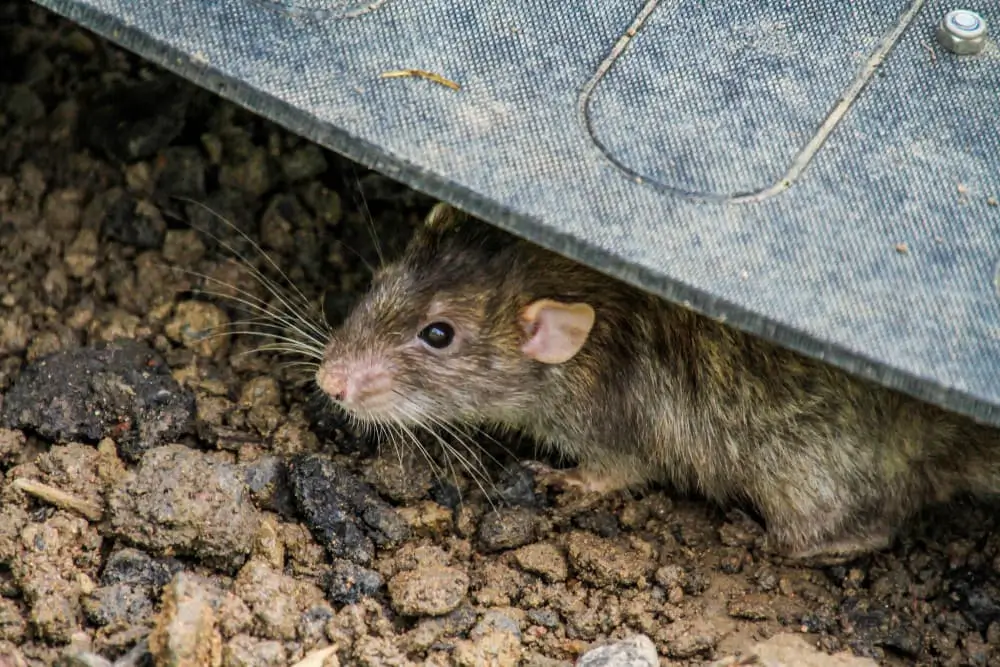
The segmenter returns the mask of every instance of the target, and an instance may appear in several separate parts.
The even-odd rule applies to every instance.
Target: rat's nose
[[[341,368],[328,364],[323,364],[318,370],[316,376],[316,381],[321,390],[336,401],[343,401],[347,399],[348,381],[346,372]]]

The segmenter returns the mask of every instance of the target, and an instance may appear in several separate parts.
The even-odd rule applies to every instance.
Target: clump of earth
[[[303,303],[334,326],[364,287],[379,253],[397,253],[432,201],[199,90],[29,3],[0,1],[0,415],[0,665],[525,665],[1000,665],[1000,547],[994,507],[966,503],[930,512],[907,527],[895,548],[838,568],[812,569],[771,561],[761,549],[761,528],[744,514],[660,489],[580,507],[538,484],[519,461],[534,454],[526,443],[483,438],[477,473],[436,469],[411,448],[356,432],[318,393],[296,355],[271,351],[254,306],[273,312],[281,303],[267,285],[301,290]]]

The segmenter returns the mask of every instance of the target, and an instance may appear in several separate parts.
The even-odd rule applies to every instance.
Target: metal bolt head
[[[943,47],[956,54],[963,55],[972,55],[980,52],[985,45],[987,33],[987,25],[985,19],[973,11],[961,9],[957,9],[946,14],[939,25],[937,32],[938,41]]]

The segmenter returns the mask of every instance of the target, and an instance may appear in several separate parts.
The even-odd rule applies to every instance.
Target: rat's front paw
[[[774,547],[769,549],[778,557],[793,564],[809,567],[831,567],[845,564],[889,547],[892,541],[891,531],[878,529],[863,535],[855,534],[800,548]]]
[[[627,484],[609,475],[580,467],[565,469],[557,469],[537,461],[522,461],[521,465],[531,472],[538,485],[562,491],[591,496],[604,496],[626,488]]]

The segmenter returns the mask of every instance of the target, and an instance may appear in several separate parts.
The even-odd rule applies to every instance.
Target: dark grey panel
[[[372,3],[311,0],[40,0],[42,4],[306,136],[493,222],[652,291],[904,391],[1000,425],[1000,296],[998,290],[1000,167],[1000,51],[993,40],[978,56],[955,57],[935,44],[935,23],[953,6],[938,0],[771,0],[738,3],[731,0],[610,0],[443,3],[426,0],[384,0]],[[429,70],[461,85],[459,91],[419,78],[380,79],[380,73],[405,68]],[[994,0],[971,0],[964,6],[980,12],[1000,31],[1000,8]]]

